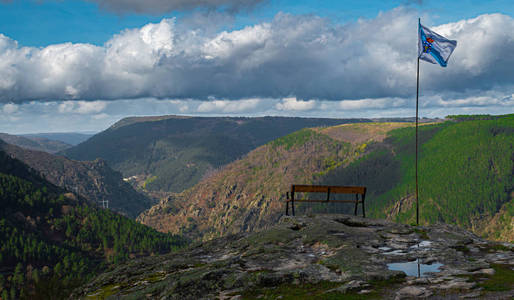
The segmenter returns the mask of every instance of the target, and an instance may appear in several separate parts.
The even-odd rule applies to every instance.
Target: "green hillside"
[[[178,237],[160,233],[124,217],[107,210],[101,210],[49,183],[21,162],[0,151],[0,203],[2,207],[0,211],[0,293],[1,299],[57,299],[66,297],[74,287],[88,280],[98,273],[104,271],[112,265],[126,260],[131,257],[170,252],[185,244],[185,240]]]
[[[137,192],[130,184],[124,181],[120,173],[114,170],[107,165],[105,161],[99,159],[92,161],[74,161],[62,156],[53,155],[45,152],[24,149],[13,145],[7,144],[0,140],[0,149],[29,166],[51,183],[67,190],[72,191],[94,204],[99,204],[103,201],[108,201],[108,208],[131,218],[135,218],[140,213],[151,206],[152,200],[141,193]]]
[[[12,135],[4,133],[0,133],[0,139],[7,143],[11,144],[27,149],[47,152],[50,153],[55,153],[66,149],[72,146],[71,145],[57,140],[53,140],[42,137],[30,136],[22,136]]]
[[[486,234],[490,238],[513,239],[512,232],[514,232],[512,221],[514,214],[513,206],[514,134],[514,115],[494,117],[457,117],[453,121],[420,127],[419,183],[420,205],[420,223],[431,224],[439,222],[454,224],[483,233],[487,224],[502,209],[497,221],[506,223],[504,227]],[[388,217],[400,222],[409,223],[415,222],[414,188],[415,184],[414,128],[403,128],[391,131],[389,137],[382,143],[376,143],[371,146],[373,150],[348,166],[336,169],[318,179],[316,183],[333,184],[341,183],[350,184],[362,184],[368,187],[367,203],[371,215],[375,217]]]
[[[347,124],[331,127],[304,129],[278,139],[260,147],[208,177],[192,188],[168,198],[141,215],[138,220],[161,231],[185,234],[193,238],[207,239],[226,234],[261,229],[273,225],[284,212],[284,195],[292,183],[301,184],[360,185],[367,187],[366,208],[369,215],[405,223],[415,223],[414,170],[415,147],[413,123],[367,123],[363,124]],[[441,222],[459,225],[487,238],[508,241],[514,241],[513,161],[514,115],[500,116],[457,116],[446,122],[422,124],[419,129],[420,137],[419,185],[422,225]],[[353,205],[304,204],[297,206],[297,212],[302,215],[311,212],[352,213]]]
[[[86,140],[94,134],[90,133],[68,132],[61,132],[63,133],[55,132],[50,133],[42,133],[22,134],[21,136],[34,139],[39,139],[41,138],[55,141],[59,141],[66,144],[71,145],[76,145]]]
[[[359,136],[368,139],[379,139],[390,127],[394,128],[412,126],[408,123],[395,123],[388,125],[377,123],[367,123],[365,124],[345,124],[333,127],[309,128],[300,130],[270,142],[250,152],[241,159],[229,164],[205,178],[197,185],[177,195],[172,195],[139,216],[137,220],[161,231],[185,234],[192,238],[208,239],[226,234],[259,230],[273,225],[283,213],[285,194],[292,183],[310,183],[320,176],[339,166],[346,165],[366,152],[366,144],[354,143],[337,133],[350,132],[354,129],[358,129]]]
[[[233,161],[259,146],[275,139],[306,127],[329,126],[352,122],[364,122],[369,120],[363,119],[326,119],[271,117],[258,118],[196,117],[163,116],[159,117],[129,118],[121,120],[110,128],[92,137],[83,143],[62,152],[65,156],[78,160],[92,160],[99,158],[106,160],[111,167],[122,173],[124,177],[131,177],[132,183],[148,191],[180,192],[198,183],[206,173],[210,173],[222,166]]]

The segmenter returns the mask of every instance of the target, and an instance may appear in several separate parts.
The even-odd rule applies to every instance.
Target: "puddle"
[[[427,264],[423,264],[419,263],[419,259],[417,260],[408,262],[396,263],[391,263],[387,264],[388,269],[391,270],[403,271],[407,276],[426,277],[425,273],[436,272],[440,272],[439,267],[443,266],[443,264],[437,263]]]
[[[421,241],[421,242],[410,247],[411,248],[425,248],[429,247],[432,243],[431,241]]]
[[[406,255],[406,254],[403,250],[399,249],[398,250],[394,250],[389,252],[382,253],[385,255]]]

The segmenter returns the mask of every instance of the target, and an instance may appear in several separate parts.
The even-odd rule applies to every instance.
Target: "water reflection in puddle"
[[[426,248],[430,246],[431,246],[432,242],[430,241],[428,241],[424,240],[419,243],[412,246],[409,248]]]
[[[408,276],[426,277],[425,273],[436,272],[440,272],[439,267],[444,265],[439,263],[427,264],[423,264],[419,263],[419,259],[417,260],[408,262],[396,263],[391,263],[387,264],[388,269],[390,270],[403,271]]]

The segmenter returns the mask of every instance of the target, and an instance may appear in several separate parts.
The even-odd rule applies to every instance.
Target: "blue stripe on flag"
[[[447,64],[444,60],[440,55],[439,52],[431,50],[430,53],[442,67],[446,67],[447,65]]]

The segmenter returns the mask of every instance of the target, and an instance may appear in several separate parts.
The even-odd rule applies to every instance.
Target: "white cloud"
[[[4,105],[2,109],[5,114],[12,114],[17,112],[19,108],[19,106],[15,104],[11,103],[8,103]]]
[[[103,101],[95,101],[91,102],[83,101],[65,101],[58,105],[58,112],[61,113],[89,114],[96,114],[101,112],[107,107],[107,102]]]
[[[262,101],[259,99],[244,99],[239,101],[221,100],[214,100],[203,102],[197,107],[196,111],[202,113],[212,113],[217,112],[217,113],[221,112],[226,113],[237,113],[250,112],[256,108]]]
[[[399,107],[404,107],[407,103],[406,99],[400,98],[381,98],[379,99],[371,99],[349,100],[344,100],[339,102],[339,108],[345,110],[355,110],[376,109],[387,109]]]
[[[490,106],[505,107],[509,108],[514,109],[514,96],[488,95],[487,94],[482,96],[472,96],[463,98],[449,99],[444,99],[438,96],[434,97],[430,97],[427,102],[428,105],[438,107],[478,107],[480,106],[485,107]],[[507,110],[506,113],[510,113]]]
[[[95,120],[99,120],[108,119],[110,116],[108,114],[103,113],[99,114],[96,114],[91,117]]]
[[[187,102],[173,106],[174,111],[182,112],[221,113],[248,112],[258,108],[264,109],[263,102],[272,102],[277,111],[312,111],[320,108],[319,101],[342,101],[339,108],[354,111],[367,108],[384,109],[408,105],[401,101],[413,97],[415,88],[417,16],[414,11],[400,8],[380,14],[375,19],[364,19],[340,26],[317,16],[296,16],[280,13],[271,21],[236,30],[214,33],[204,28],[191,28],[175,23],[175,19],[164,19],[159,23],[123,31],[113,37],[103,46],[65,43],[42,48],[20,47],[17,42],[0,34],[0,103],[25,103],[31,101],[59,101],[76,100],[85,101],[131,99],[174,99]],[[478,98],[473,101],[482,105],[496,105],[502,97],[487,95],[491,90],[501,94],[511,93],[514,88],[514,19],[500,13],[438,26],[433,29],[459,43],[446,69],[426,63],[421,64],[421,97],[445,99],[440,101],[425,101],[423,105],[443,106],[460,105],[458,99]],[[87,114],[101,113],[106,104],[86,104],[60,104],[60,111]],[[208,100],[194,105],[186,99]],[[236,105],[228,101],[241,100]],[[248,99],[263,99],[257,103]]]
[[[272,116],[350,118],[405,117],[413,117],[415,112],[415,98],[392,98],[331,101],[310,100],[315,102],[313,110],[279,110],[276,106],[284,103],[282,99],[261,99],[254,107],[249,99],[241,100],[211,100],[225,103],[210,111],[199,112],[198,107],[208,102],[190,99],[186,100],[162,100],[149,98],[104,102],[108,105],[100,112],[94,112],[100,110],[88,108],[92,113],[82,114],[76,112],[80,105],[75,105],[76,101],[52,102],[41,102],[33,101],[17,105],[17,111],[11,114],[4,112],[4,106],[0,106],[0,125],[1,131],[15,134],[20,133],[78,131],[99,131],[105,129],[120,119],[129,116],[172,115],[239,116]],[[512,94],[489,92],[478,96],[473,94],[451,98],[447,98],[439,96],[424,96],[420,98],[420,117],[443,117],[450,114],[500,114],[513,113],[514,99]],[[247,106],[248,110],[238,109],[234,108]]]
[[[179,112],[184,113],[189,111],[190,110],[189,106],[185,100],[169,100],[169,103],[176,105],[178,108]]]
[[[288,111],[305,111],[314,109],[316,106],[316,101],[314,100],[304,101],[298,100],[294,97],[290,97],[288,98],[284,98],[281,102],[276,104],[275,107],[277,110]]]

